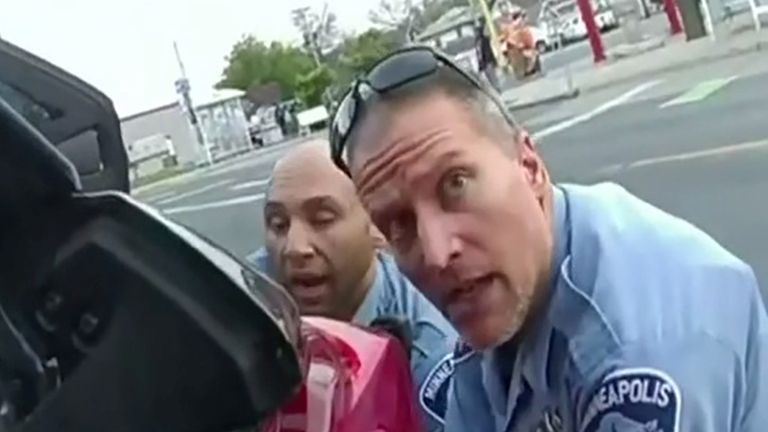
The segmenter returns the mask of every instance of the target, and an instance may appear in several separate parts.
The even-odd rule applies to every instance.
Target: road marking
[[[627,102],[639,94],[661,83],[664,80],[653,80],[637,86],[615,98],[587,112],[551,126],[542,130],[532,134],[533,138],[540,139],[557,133],[581,123],[585,122],[618,106]]]
[[[660,105],[662,109],[668,107],[698,102],[708,97],[738,78],[738,75],[734,75],[726,78],[715,79],[701,82],[681,95]]]
[[[760,140],[758,141],[747,142],[710,149],[689,152],[651,158],[647,158],[624,164],[617,164],[609,166],[599,170],[598,173],[611,175],[622,171],[654,165],[673,162],[679,162],[718,156],[722,156],[744,151],[759,149],[764,147],[768,148],[768,140]]]
[[[143,201],[148,202],[153,202],[167,198],[176,194],[176,192],[171,190],[144,198]]]
[[[262,179],[251,181],[240,183],[232,186],[230,190],[236,191],[249,188],[264,186],[269,183],[269,178],[264,178],[266,179]]]
[[[184,193],[182,193],[158,202],[157,205],[166,205],[184,199],[194,196],[225,185],[232,182],[232,179],[227,179],[212,183],[201,188],[197,189]]]
[[[174,208],[162,209],[162,213],[169,215],[176,214],[194,212],[205,210],[216,209],[232,206],[254,203],[263,200],[265,196],[262,192],[257,194],[247,195],[230,199],[194,205],[175,207]]]

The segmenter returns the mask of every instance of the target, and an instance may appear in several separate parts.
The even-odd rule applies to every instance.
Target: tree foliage
[[[325,54],[332,50],[339,44],[340,38],[340,32],[338,28],[336,15],[328,9],[327,2],[320,14],[308,6],[302,7],[292,10],[291,15],[293,24],[302,36],[304,49],[315,57],[318,61],[322,60]]]
[[[227,64],[222,74],[222,79],[215,87],[220,88],[236,88],[246,91],[249,87],[274,82],[278,83],[285,97],[292,97],[296,90],[299,76],[309,73],[315,66],[311,56],[299,49],[276,42],[267,45],[250,35],[241,38],[233,47],[230,54],[226,59]]]
[[[284,98],[298,97],[309,106],[314,106],[322,101],[322,96],[328,88],[331,93],[340,93],[353,77],[364,72],[377,60],[404,43],[408,33],[421,31],[453,7],[467,5],[467,0],[380,0],[378,8],[372,11],[370,17],[377,26],[360,34],[345,37],[341,43],[334,15],[325,7],[320,14],[308,7],[292,10],[294,24],[305,39],[303,49],[274,42],[268,45],[252,36],[244,36],[233,46],[217,88],[229,87],[246,91],[251,87],[273,83],[278,83]]]
[[[334,73],[328,66],[321,65],[308,73],[298,77],[296,95],[307,107],[312,107],[324,104],[323,95],[329,87],[333,84],[335,77]]]
[[[342,65],[355,75],[363,73],[368,69],[379,59],[388,53],[396,49],[398,45],[396,41],[395,35],[391,32],[375,29],[371,29],[361,34],[353,37],[347,38],[343,44],[341,60]]]
[[[370,10],[368,15],[369,19],[373,24],[385,29],[390,30],[406,27],[411,17],[416,14],[417,10],[412,0],[380,0],[379,5],[374,9]]]

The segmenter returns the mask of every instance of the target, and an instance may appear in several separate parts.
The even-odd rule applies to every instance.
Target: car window
[[[12,86],[0,81],[0,98],[4,99],[12,108],[26,119],[30,124],[39,129],[41,125],[61,117],[61,111],[52,107],[47,107],[39,103],[26,94]]]

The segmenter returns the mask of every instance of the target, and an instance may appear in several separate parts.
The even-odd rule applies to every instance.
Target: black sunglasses
[[[381,95],[405,85],[432,75],[442,67],[447,67],[481,91],[494,102],[510,124],[514,123],[499,98],[482,84],[478,78],[458,65],[444,54],[427,46],[410,46],[391,53],[380,60],[369,69],[362,78],[355,80],[345,94],[337,108],[330,126],[329,137],[331,148],[331,155],[335,164],[349,175],[349,168],[344,158],[348,138],[359,117],[363,107],[377,94]]]

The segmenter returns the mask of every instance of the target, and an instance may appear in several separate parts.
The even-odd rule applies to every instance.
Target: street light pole
[[[600,33],[594,18],[594,14],[591,3],[591,0],[578,0],[577,3],[584,23],[586,28],[590,45],[593,53],[594,61],[597,64],[604,62],[606,59],[604,48],[601,38]]]

